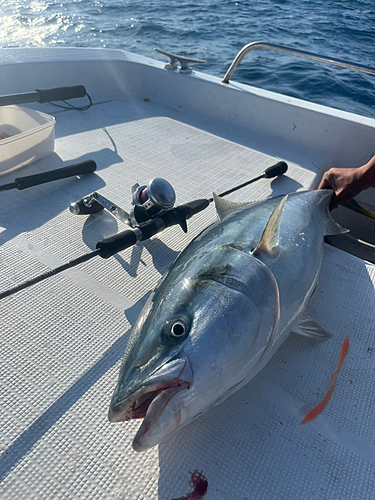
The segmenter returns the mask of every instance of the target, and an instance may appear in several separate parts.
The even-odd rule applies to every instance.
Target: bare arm
[[[332,168],[324,174],[320,183],[317,189],[333,189],[334,193],[330,207],[332,209],[337,207],[341,203],[353,198],[362,191],[372,186],[375,186],[375,155],[369,162],[362,166],[357,168]]]

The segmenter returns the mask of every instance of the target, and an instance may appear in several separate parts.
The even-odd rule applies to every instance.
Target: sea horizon
[[[364,65],[375,66],[375,7],[371,0],[322,1],[318,0],[229,0],[174,1],[152,0],[148,3],[113,0],[102,1],[84,0],[3,0],[0,4],[0,48],[15,47],[99,47],[125,50],[168,62],[166,58],[153,50],[157,47],[175,53],[208,61],[205,65],[194,65],[195,70],[222,77],[241,48],[249,42],[259,41],[283,44]],[[234,80],[299,98],[371,117],[375,117],[374,86],[373,76],[264,50],[258,50],[246,56],[236,71]]]

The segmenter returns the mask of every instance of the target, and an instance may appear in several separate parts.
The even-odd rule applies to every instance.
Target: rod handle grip
[[[37,185],[73,176],[86,174],[94,172],[96,169],[96,163],[92,160],[87,160],[80,163],[72,165],[58,169],[28,176],[16,178],[14,182],[16,183],[16,188],[20,190],[28,188]]]
[[[96,243],[96,249],[100,251],[99,255],[103,258],[108,258],[115,254],[136,244],[137,240],[137,237],[134,231],[130,230],[126,230]]]
[[[267,168],[264,172],[264,177],[267,178],[272,178],[285,173],[288,169],[288,165],[283,161],[280,161],[274,165]]]
[[[140,238],[143,242],[168,227],[175,225],[180,224],[183,229],[187,231],[186,224],[187,219],[205,209],[209,204],[209,200],[204,199],[193,201],[170,210],[151,220],[141,225],[137,228],[140,233]],[[100,251],[99,255],[103,258],[108,258],[115,254],[136,244],[138,239],[136,233],[132,230],[127,230],[100,241],[96,245],[96,249]]]
[[[62,101],[70,99],[75,98],[85,97],[87,93],[85,87],[82,85],[78,85],[74,86],[60,87],[48,89],[35,89],[38,94],[37,102],[42,103],[54,101]]]
[[[207,208],[209,204],[209,200],[207,199],[198,199],[186,204],[176,208],[178,209],[176,210],[182,210],[183,213],[187,219],[200,212]]]

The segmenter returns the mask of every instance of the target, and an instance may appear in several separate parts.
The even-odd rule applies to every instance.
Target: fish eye
[[[171,335],[177,338],[178,338],[182,337],[185,333],[185,325],[180,321],[176,321],[178,322],[173,323],[171,327]]]
[[[163,329],[163,334],[168,341],[173,343],[177,343],[181,342],[186,339],[190,331],[191,321],[190,317],[183,315],[182,317],[174,318],[166,322]]]

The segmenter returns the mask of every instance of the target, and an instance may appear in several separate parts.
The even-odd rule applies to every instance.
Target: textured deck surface
[[[334,335],[330,341],[318,344],[292,334],[264,370],[249,384],[217,408],[182,429],[167,442],[141,455],[134,452],[130,444],[140,422],[109,424],[106,414],[129,333],[149,292],[185,245],[216,217],[212,207],[190,220],[187,236],[177,226],[108,260],[98,258],[0,301],[0,499],[150,499],[171,500],[189,492],[189,471],[201,470],[208,481],[207,500],[274,499],[373,499],[375,486],[375,364],[375,267],[335,249],[326,246],[321,278],[310,308],[318,322]],[[135,182],[146,183],[153,177],[166,177],[175,188],[178,204],[224,191],[259,174],[279,159],[235,144],[157,113],[150,103],[129,104],[116,102],[97,105],[85,112],[56,112],[56,152],[19,172],[19,176],[60,167],[92,157],[98,164],[98,173],[78,179],[68,179],[25,190],[1,192],[0,237],[1,291],[94,249],[96,242],[126,227],[107,213],[89,217],[71,215],[68,204],[96,190],[125,209],[130,209],[130,188]],[[253,200],[310,187],[316,173],[289,163],[288,175],[273,181],[262,180],[229,196],[233,201]],[[307,405],[317,403],[325,393],[345,335],[350,337],[350,348],[332,398],[324,413],[309,424],[299,426]],[[1,179],[11,183],[15,175]]]

